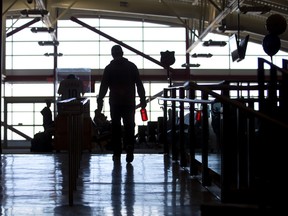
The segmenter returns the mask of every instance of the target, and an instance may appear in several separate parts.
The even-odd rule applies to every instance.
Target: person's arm
[[[140,78],[139,72],[137,68],[136,82],[137,92],[140,98],[140,102],[141,108],[145,108],[147,104],[146,101],[146,96],[144,95],[146,95],[144,86],[142,80]]]
[[[103,100],[108,90],[109,85],[108,78],[108,73],[105,68],[101,82],[98,96],[97,101],[97,109],[101,111],[103,107]]]
[[[62,95],[63,91],[63,85],[61,83],[63,82],[61,81],[59,85],[57,93],[60,95]]]
[[[47,107],[45,107],[39,112],[43,115],[44,115],[45,109]]]

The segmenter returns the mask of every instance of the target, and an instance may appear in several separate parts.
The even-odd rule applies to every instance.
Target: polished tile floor
[[[177,162],[172,162],[169,157],[159,154],[135,154],[135,160],[130,164],[126,164],[125,155],[122,155],[121,163],[113,163],[111,154],[95,154],[83,153],[79,170],[76,189],[73,194],[73,205],[69,205],[68,192],[68,155],[65,153],[35,154],[25,153],[27,154],[1,154],[1,189],[0,193],[1,209],[1,215],[8,216],[50,216],[75,215],[80,216],[84,215],[119,216],[125,215],[130,216],[159,216],[179,215],[200,216],[201,212],[200,208],[202,204],[217,204],[221,201],[206,188],[202,186],[198,176],[191,177],[188,172],[180,168]]]

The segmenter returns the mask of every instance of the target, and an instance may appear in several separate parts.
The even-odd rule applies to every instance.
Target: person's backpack
[[[30,151],[33,152],[51,152],[53,150],[52,143],[52,138],[51,134],[43,132],[40,132],[36,133],[31,141],[31,147]]]

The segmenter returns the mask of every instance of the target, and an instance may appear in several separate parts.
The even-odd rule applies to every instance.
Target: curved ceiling
[[[288,0],[13,0],[3,0],[3,11],[6,16],[19,16],[21,10],[26,9],[47,9],[49,14],[44,21],[49,26],[55,24],[58,19],[68,19],[72,16],[79,18],[84,17],[98,17],[117,18],[137,20],[143,20],[171,25],[181,25],[187,27],[195,37],[191,38],[190,47],[187,52],[192,51],[195,46],[210,32],[227,35],[238,32],[240,37],[250,34],[249,40],[261,44],[265,36],[269,33],[266,27],[266,22],[267,18],[274,14],[278,14],[286,20],[286,29],[288,17]],[[288,52],[288,29],[285,32],[279,35],[281,42],[281,50]],[[263,9],[262,13],[254,11],[259,9]]]

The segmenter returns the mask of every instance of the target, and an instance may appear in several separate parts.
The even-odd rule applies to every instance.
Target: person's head
[[[76,79],[76,78],[75,74],[69,74],[67,77],[67,79]]]
[[[51,100],[47,99],[46,98],[45,102],[48,108],[49,107],[51,106]]]
[[[120,45],[114,45],[111,50],[112,57],[115,59],[116,58],[122,57],[123,55],[123,51]]]

